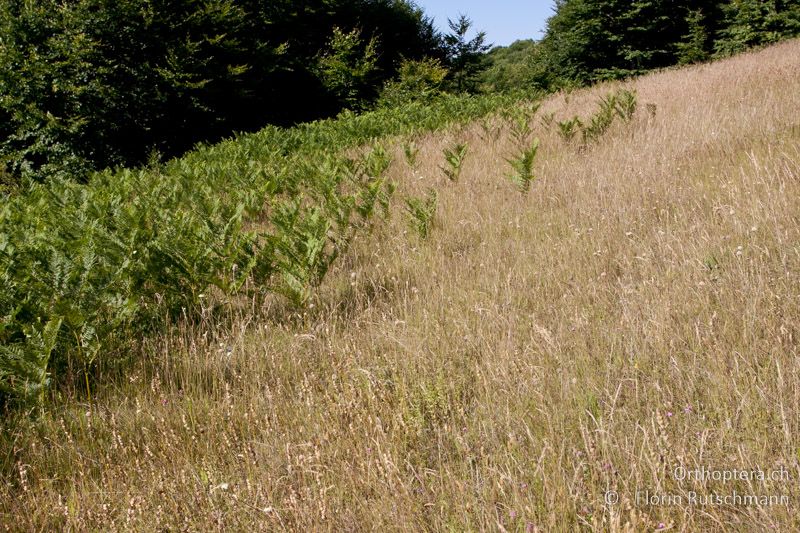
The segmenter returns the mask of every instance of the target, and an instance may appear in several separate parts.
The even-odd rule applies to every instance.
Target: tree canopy
[[[467,16],[462,14],[455,20],[448,19],[448,25],[450,29],[450,33],[444,36],[444,42],[450,74],[451,85],[456,92],[475,92],[478,86],[479,74],[487,67],[485,53],[492,47],[486,41],[486,32],[480,31],[471,39],[466,38],[474,23]]]
[[[55,176],[79,176],[94,168],[142,163],[155,151],[167,157],[184,151],[198,142],[210,142],[238,131],[254,130],[268,123],[285,125],[332,115],[344,107],[356,107],[377,97],[383,82],[393,77],[402,60],[445,56],[439,36],[421,10],[405,0],[279,0],[268,2],[253,0],[40,0],[0,0],[0,154],[11,174],[39,179]]]
[[[800,34],[800,0],[775,0],[558,0],[543,39],[490,50],[484,31],[472,32],[472,21],[465,15],[448,21],[450,31],[442,36],[413,0],[69,0],[0,0],[0,183],[61,177],[80,179],[96,168],[134,165],[180,154],[199,142],[213,142],[239,131],[252,131],[269,124],[288,125],[333,115],[346,108],[357,112],[372,106],[432,98],[441,92],[505,91],[535,88],[549,90],[638,74],[652,69],[721,57]]]
[[[732,0],[724,3],[704,0],[557,0],[553,16],[548,21],[545,37],[536,46],[515,44],[507,52],[498,50],[491,52],[493,63],[488,72],[494,73],[490,86],[508,89],[510,85],[527,84],[552,90],[564,86],[585,84],[600,80],[620,78],[672,65],[698,62],[739,52],[751,47],[771,43],[800,34],[800,3],[796,0]],[[519,54],[521,47],[526,47],[528,54]]]

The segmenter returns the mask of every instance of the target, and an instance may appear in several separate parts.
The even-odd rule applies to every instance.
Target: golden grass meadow
[[[419,151],[415,169],[403,157],[403,138],[392,141],[394,160],[389,173],[404,195],[436,189],[439,207],[427,240],[411,231],[400,202],[390,219],[359,238],[302,311],[276,298],[262,306],[235,299],[202,320],[174,324],[168,335],[142,340],[142,359],[116,378],[97,386],[90,399],[68,393],[41,415],[6,424],[0,524],[9,531],[797,531],[800,527],[800,42],[796,40],[720,62],[659,72],[626,82],[553,95],[544,101],[533,128],[541,143],[529,192],[522,195],[507,177],[513,149],[507,121],[498,118],[415,138]],[[599,98],[617,87],[636,91],[639,108],[630,124],[617,123],[595,143],[566,142],[543,117],[560,121],[592,114]],[[456,142],[469,146],[459,180],[451,181],[441,172],[442,151]]]

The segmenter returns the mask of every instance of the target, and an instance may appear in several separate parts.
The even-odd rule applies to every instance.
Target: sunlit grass
[[[607,85],[548,98],[538,113],[552,120],[529,122],[540,143],[527,196],[506,178],[514,139],[502,118],[414,138],[413,171],[403,152],[408,140],[396,139],[387,178],[397,183],[398,198],[424,198],[428,189],[436,190],[436,221],[425,240],[410,230],[402,201],[394,202],[390,219],[359,235],[304,306],[292,306],[279,296],[262,301],[219,298],[217,309],[141,343],[141,358],[119,377],[99,387],[91,401],[70,396],[49,406],[44,415],[7,424],[3,438],[5,475],[0,491],[0,519],[10,530],[503,530],[510,531],[797,530],[800,489],[800,360],[798,350],[800,259],[800,43],[795,41],[714,64],[657,73],[618,86],[637,93],[638,109],[629,122],[615,121],[598,141],[584,146],[566,143],[550,124],[593,115],[599,98],[618,88]],[[646,506],[637,501],[637,493],[724,495],[733,491],[789,497],[790,505]],[[677,480],[674,468],[789,470],[791,481],[735,482]],[[458,182],[442,175],[443,150],[468,144]],[[607,492],[619,494],[619,503],[606,504]]]

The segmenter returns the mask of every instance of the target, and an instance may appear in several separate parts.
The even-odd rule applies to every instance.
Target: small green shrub
[[[436,97],[441,94],[441,88],[448,74],[448,70],[443,66],[439,60],[432,58],[426,58],[418,61],[404,60],[401,64],[396,78],[385,85],[378,100],[378,106],[389,107],[394,107],[412,102],[429,102]]]
[[[378,56],[376,39],[373,37],[364,45],[360,29],[356,29],[346,32],[338,27],[334,27],[328,43],[328,49],[317,58],[316,74],[325,88],[347,109],[359,109],[363,106],[364,102],[361,96],[368,88],[372,77],[377,67]]]

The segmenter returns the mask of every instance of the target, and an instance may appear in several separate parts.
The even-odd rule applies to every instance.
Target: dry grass
[[[10,530],[243,530],[498,530],[503,531],[800,530],[800,297],[800,42],[795,41],[719,63],[651,75],[623,85],[637,90],[640,108],[631,125],[619,123],[596,145],[566,145],[554,131],[536,126],[542,145],[536,165],[538,179],[524,196],[504,177],[511,146],[507,131],[487,132],[480,125],[420,139],[420,169],[410,170],[398,145],[392,171],[402,194],[421,194],[429,186],[439,192],[439,209],[431,238],[422,241],[409,230],[400,207],[389,223],[357,243],[322,288],[312,308],[293,314],[276,302],[260,310],[232,304],[227,315],[177,327],[171,335],[148,344],[148,360],[95,393],[91,404],[70,398],[44,416],[14,428],[7,463],[14,465],[0,488],[0,520]],[[725,470],[786,468],[790,479],[732,482],[675,480],[676,466]],[[549,98],[539,114],[554,112],[557,120],[591,113],[607,86]],[[790,505],[686,505],[691,494],[786,496]],[[471,147],[459,182],[451,183],[438,171],[444,148],[463,141]],[[643,491],[682,496],[684,505],[646,505],[635,497]],[[603,502],[609,489],[619,493],[618,505]]]

